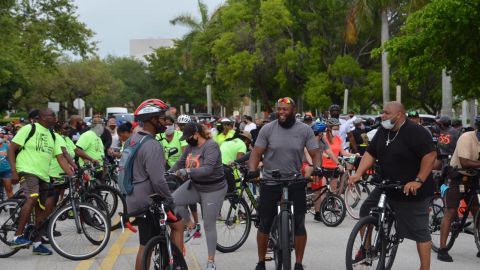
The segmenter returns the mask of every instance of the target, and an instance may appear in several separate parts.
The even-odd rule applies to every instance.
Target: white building
[[[163,47],[170,48],[174,46],[174,42],[173,39],[131,39],[129,42],[129,46],[130,56],[141,61],[145,61],[145,56],[153,53],[155,49]]]

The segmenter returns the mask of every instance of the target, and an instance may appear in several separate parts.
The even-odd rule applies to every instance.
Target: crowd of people
[[[234,162],[248,163],[249,171],[245,178],[256,178],[261,167],[263,179],[273,178],[269,171],[277,170],[286,177],[301,173],[308,177],[320,172],[333,180],[329,183],[335,191],[340,172],[353,169],[342,167],[339,157],[363,157],[349,183],[353,184],[376,163],[383,179],[401,181],[404,185],[404,192],[392,195],[392,204],[397,215],[399,236],[416,241],[420,260],[420,269],[430,269],[431,238],[428,228],[428,207],[435,188],[431,173],[447,166],[475,169],[480,168],[480,116],[475,119],[475,130],[465,129],[447,116],[442,116],[433,124],[424,125],[417,111],[406,112],[402,104],[395,102],[387,103],[379,120],[363,119],[352,112],[341,118],[339,105],[333,105],[319,117],[296,114],[294,101],[287,97],[276,101],[277,112],[264,119],[254,119],[247,115],[230,118],[216,118],[194,121],[189,115],[169,115],[168,105],[159,99],[145,100],[134,112],[136,123],[118,123],[115,118],[105,119],[99,114],[95,115],[90,123],[85,123],[78,115],[71,116],[68,122],[58,122],[54,112],[48,109],[35,110],[30,113],[28,121],[20,125],[9,125],[0,130],[0,174],[6,198],[13,197],[13,186],[18,183],[27,199],[21,210],[19,225],[11,246],[17,248],[33,245],[33,254],[49,255],[53,253],[41,242],[41,234],[33,243],[21,235],[34,207],[40,214],[35,221],[40,222],[49,215],[58,199],[58,194],[41,192],[42,188],[61,180],[63,174],[72,175],[77,167],[90,162],[99,167],[94,178],[103,181],[107,165],[121,158],[125,143],[147,141],[141,145],[133,161],[133,192],[126,194],[128,209],[134,211],[150,205],[150,194],[158,193],[167,201],[175,218],[170,220],[172,241],[181,251],[185,237],[202,237],[197,205],[201,204],[204,229],[208,252],[206,270],[215,270],[216,220],[229,186],[227,179],[235,178],[237,173],[228,166]],[[268,237],[281,193],[281,186],[261,184],[260,189],[260,226],[257,234],[258,254],[257,270],[264,270]],[[307,240],[305,224],[306,201],[305,185],[291,185],[290,197],[293,202],[295,218],[295,270],[303,270],[302,260]],[[449,227],[464,193],[458,187],[473,177],[462,175],[445,183],[446,210],[442,226],[441,248],[437,259],[444,261],[454,261],[444,248]],[[145,217],[138,220],[140,248],[137,255],[136,270],[140,267],[144,247],[149,239],[159,233],[152,228],[153,218]],[[374,190],[362,206],[360,216],[366,216],[379,200],[379,191]],[[174,191],[168,186],[165,171],[174,174],[182,181]],[[315,205],[315,220],[320,221],[319,205]],[[374,129],[378,130],[371,141],[366,134]],[[41,211],[38,201],[47,207]]]

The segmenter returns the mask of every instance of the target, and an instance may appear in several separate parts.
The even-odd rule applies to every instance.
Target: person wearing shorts
[[[470,176],[468,171],[460,171],[459,174],[449,179],[448,188],[445,193],[445,210],[440,229],[440,248],[437,255],[438,260],[446,262],[453,262],[453,258],[447,253],[449,252],[445,249],[451,223],[455,217],[461,200],[464,199],[470,190],[476,190],[478,183],[478,176]],[[480,126],[480,116],[475,117],[475,130],[462,134],[458,140],[450,164],[452,168],[469,169],[480,169],[480,134],[479,130]],[[471,210],[471,213],[475,214],[478,208],[478,204],[477,200],[473,200],[474,204]],[[480,257],[480,252],[478,252],[476,257]]]
[[[366,151],[355,174],[348,179],[350,186],[362,179],[362,175],[373,166],[376,161],[380,169],[380,179],[401,183],[405,188],[401,191],[387,191],[388,202],[395,212],[397,225],[396,229],[399,236],[416,242],[420,261],[420,270],[430,269],[431,239],[428,226],[429,218],[428,209],[433,193],[433,181],[431,173],[436,157],[436,151],[430,136],[424,128],[407,119],[403,105],[398,102],[390,102],[385,105],[382,116],[382,124]],[[368,216],[371,209],[376,207],[380,198],[381,190],[375,188],[360,208],[360,217]],[[359,252],[359,260],[363,259],[365,252]],[[360,250],[368,247],[360,247]]]
[[[55,157],[64,172],[71,177],[74,173],[63,155],[61,147],[61,139],[56,137],[50,129],[55,125],[56,121],[55,113],[49,109],[44,109],[39,111],[38,122],[27,125],[18,131],[11,143],[8,153],[10,165],[12,169],[12,182],[19,181],[21,189],[26,199],[20,213],[19,221],[17,230],[11,246],[14,248],[19,248],[26,247],[32,244],[32,240],[24,238],[23,234],[26,224],[30,218],[34,206],[36,215],[35,224],[38,227],[45,219],[55,207],[55,198],[45,191],[50,181],[49,171],[51,160]],[[33,253],[39,255],[50,255],[53,253],[41,243],[41,233],[34,239],[33,248]],[[34,124],[35,129],[31,137],[30,137]],[[41,205],[45,206],[44,211]]]
[[[163,147],[154,138],[155,134],[165,131],[165,113],[169,107],[162,100],[156,99],[148,99],[141,103],[134,113],[136,120],[140,122],[143,127],[140,131],[132,135],[129,142],[140,142],[148,135],[151,139],[143,143],[137,151],[133,161],[133,189],[132,193],[126,195],[127,206],[129,213],[144,214],[152,202],[151,195],[158,194],[162,197],[166,209],[174,209],[175,205],[166,180],[164,176],[166,164]],[[151,217],[148,211],[144,217],[137,217],[139,238],[140,245],[137,254],[135,266],[135,270],[140,270],[142,258],[145,246],[149,240],[155,236],[159,235],[159,230],[157,227],[158,221]],[[183,225],[179,222],[175,222],[181,219],[172,212],[175,219],[169,221],[171,232],[170,236],[172,241],[179,250],[183,250]]]
[[[3,130],[2,128],[0,135],[0,188],[1,190],[3,184],[7,198],[11,198],[13,195],[13,184],[11,180],[12,176],[11,172],[11,168],[8,159],[7,155],[8,147],[8,142],[5,140]],[[4,199],[0,197],[0,200]],[[0,195],[2,194],[0,191]]]

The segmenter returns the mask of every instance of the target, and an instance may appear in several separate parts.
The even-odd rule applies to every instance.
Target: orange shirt
[[[333,139],[332,143],[329,142],[327,138],[325,138],[325,140],[329,146],[335,156],[338,157],[342,149],[342,145],[343,143],[342,139],[338,136],[334,136]],[[333,160],[328,157],[322,156],[322,167],[325,168],[329,169],[333,169],[337,168],[337,165],[334,160]]]

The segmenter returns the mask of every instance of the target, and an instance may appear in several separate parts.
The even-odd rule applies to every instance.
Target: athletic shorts
[[[445,206],[448,208],[458,208],[462,199],[468,199],[467,196],[470,190],[474,189],[476,188],[474,184],[471,184],[479,181],[476,179],[471,179],[468,183],[464,184],[462,183],[461,179],[454,179],[456,180],[451,180],[449,184],[449,187],[446,192],[445,197]],[[473,200],[474,206],[478,204],[478,200]],[[460,190],[460,185],[463,185],[463,191]]]
[[[426,242],[431,241],[431,238],[429,228],[429,214],[428,210],[431,202],[431,197],[424,200],[414,201],[402,201],[388,200],[389,205],[390,205],[395,213],[395,219],[397,223],[397,232],[400,237],[412,240],[416,242]],[[368,216],[371,209],[377,206],[381,194],[381,190],[375,188],[370,194],[361,207],[360,212],[360,217]]]
[[[50,184],[42,180],[36,176],[31,174],[23,173],[19,173],[19,179],[20,187],[25,197],[28,198],[35,195],[39,197],[42,203],[45,202],[46,197],[55,196],[55,193],[53,189],[49,189],[51,188]]]
[[[0,179],[6,179],[10,180],[12,178],[12,174],[11,171],[3,171],[5,172],[0,172]]]
[[[154,217],[151,213],[147,213],[147,214],[141,217],[136,217],[136,220],[138,225],[138,229],[139,239],[140,245],[145,246],[150,239],[156,236],[160,235],[160,231],[159,220]],[[178,219],[175,221],[170,219],[166,219],[168,223],[174,223],[180,221],[181,219],[179,215],[175,215],[173,211],[169,211]]]

